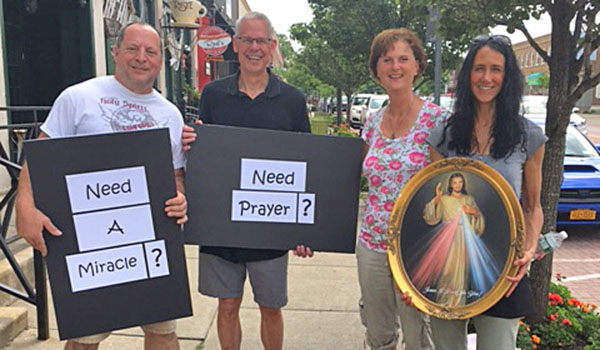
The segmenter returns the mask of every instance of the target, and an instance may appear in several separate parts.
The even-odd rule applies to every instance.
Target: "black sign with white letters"
[[[181,229],[172,218],[168,218],[164,211],[164,203],[176,194],[168,129],[155,129],[143,131],[27,141],[25,148],[36,206],[64,233],[59,237],[44,234],[48,249],[47,263],[60,338],[67,339],[192,315]]]
[[[207,125],[196,126],[197,138],[188,155],[186,186],[190,220],[185,229],[186,242],[208,246],[272,249],[291,249],[300,243],[318,251],[354,252],[355,245],[360,179],[362,139],[326,136],[268,130]]]

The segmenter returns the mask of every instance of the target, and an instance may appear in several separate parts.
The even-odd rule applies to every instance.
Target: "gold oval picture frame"
[[[389,248],[388,257],[394,278],[400,290],[409,293],[415,306],[424,313],[442,319],[467,319],[482,313],[498,302],[509,289],[510,283],[505,276],[515,276],[518,269],[514,265],[514,261],[523,254],[525,229],[523,215],[519,200],[507,181],[496,171],[481,161],[465,158],[447,158],[431,164],[412,177],[400,193],[392,211],[388,232]]]

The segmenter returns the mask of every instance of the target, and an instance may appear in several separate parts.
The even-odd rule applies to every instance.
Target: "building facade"
[[[525,94],[546,95],[549,93],[544,85],[544,80],[549,79],[550,72],[547,64],[529,43],[528,41],[513,44],[513,49],[520,67],[526,80]],[[586,94],[575,104],[582,109],[587,110],[593,106],[600,106],[600,85],[584,93]],[[536,43],[544,50],[551,53],[551,34],[548,34],[535,38]],[[593,75],[600,71],[600,60],[597,59],[597,50],[591,54],[590,58]]]
[[[203,5],[207,7],[208,11],[208,15],[203,18],[201,22],[201,26],[198,30],[199,35],[209,27],[218,27],[222,29],[233,38],[235,23],[239,17],[250,11],[250,7],[245,0],[202,0]],[[196,47],[197,61],[197,89],[201,91],[204,86],[209,82],[232,74],[237,70],[239,65],[231,44],[222,55],[214,57],[206,53],[203,49],[198,46]]]
[[[0,111],[0,125],[27,123],[33,121],[33,112],[15,112],[14,106],[43,106],[37,116],[38,120],[44,120],[48,109],[62,90],[69,86],[96,76],[102,76],[115,72],[111,51],[120,27],[132,21],[141,21],[151,24],[161,32],[164,49],[164,65],[154,87],[184,111],[185,103],[183,97],[185,89],[198,89],[206,83],[199,81],[199,70],[209,73],[209,79],[216,79],[234,72],[237,68],[237,62],[232,50],[228,49],[224,62],[211,63],[207,66],[199,64],[195,29],[183,29],[175,26],[170,7],[170,0],[0,0],[0,103],[0,107],[10,107],[12,112]],[[245,12],[250,10],[244,0],[201,0],[209,11],[203,21],[221,26],[229,33],[233,33],[233,26],[239,14],[240,2]],[[16,135],[0,129],[0,141],[7,152],[13,152],[17,145]],[[0,192],[8,187],[6,176],[0,176]]]
[[[542,76],[549,77],[549,67],[534,48],[530,45],[528,41],[513,44],[513,50],[526,81],[526,94],[547,94],[547,89],[544,85]],[[537,44],[547,52],[551,46],[551,35],[548,34],[535,39]]]
[[[165,66],[157,80],[156,88],[171,101],[180,104],[184,85],[197,88],[207,82],[201,81],[199,71],[209,74],[211,80],[233,73],[237,68],[235,56],[230,48],[224,56],[224,61],[200,65],[196,36],[199,30],[177,28],[174,24],[168,0],[0,0],[0,43],[3,49],[0,59],[0,106],[49,106],[64,88],[89,78],[114,73],[114,68],[111,53],[119,29],[128,22],[136,20],[152,24],[161,31],[164,47]],[[250,10],[245,1],[231,0],[201,0],[209,11],[202,23],[220,26],[229,33],[233,34],[233,26],[238,16],[240,3],[244,4],[244,11]],[[32,118],[25,115],[10,115],[8,122],[25,122]]]

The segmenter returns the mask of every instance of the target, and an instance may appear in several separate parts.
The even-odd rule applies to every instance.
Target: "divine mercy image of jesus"
[[[486,228],[484,215],[479,208],[473,196],[468,193],[464,175],[458,171],[449,176],[446,189],[440,181],[436,185],[434,198],[424,205],[423,218],[426,224],[433,227],[434,232],[429,241],[426,249],[409,271],[410,279],[417,289],[437,304],[449,307],[461,307],[477,300],[493,287],[500,274],[500,269],[481,236],[485,234]]]

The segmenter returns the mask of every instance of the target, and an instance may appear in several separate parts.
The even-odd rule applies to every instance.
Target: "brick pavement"
[[[563,278],[561,283],[571,289],[573,295],[582,301],[600,305],[600,228],[596,227],[569,227],[565,229],[569,234],[569,237],[555,253],[553,261],[553,276],[559,273]]]

